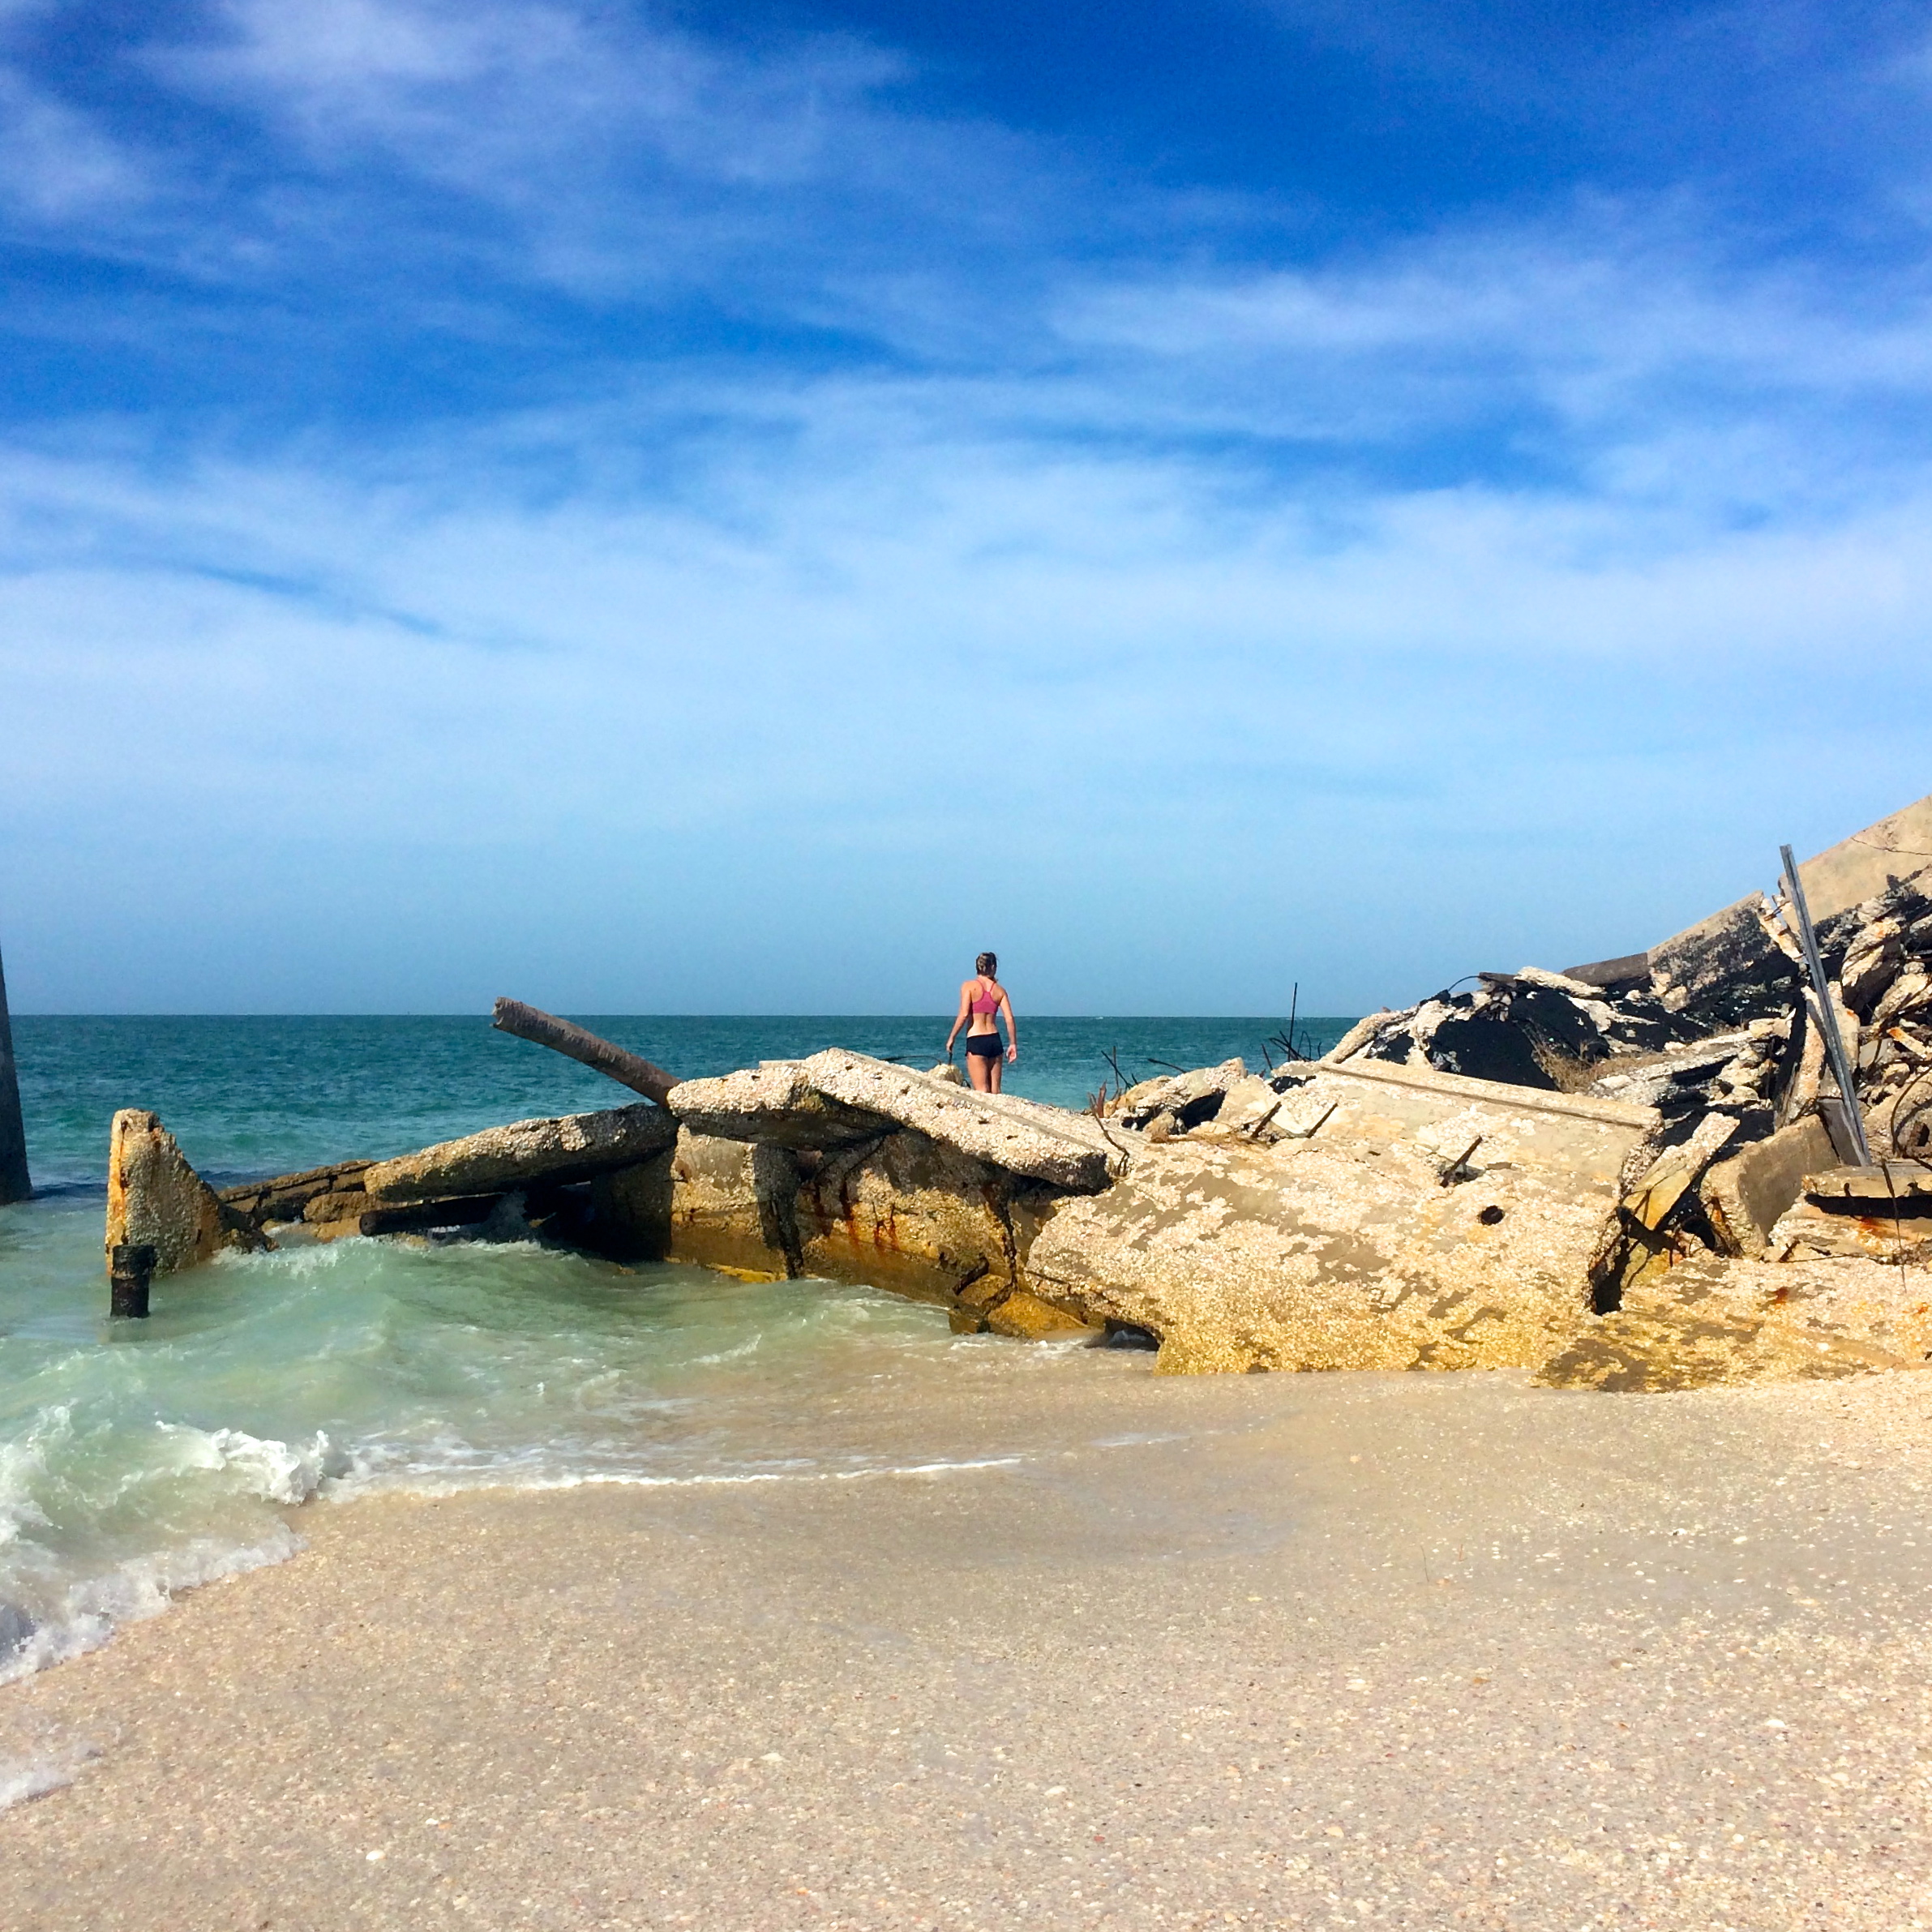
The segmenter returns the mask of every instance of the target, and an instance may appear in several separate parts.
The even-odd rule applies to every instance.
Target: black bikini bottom
[[[965,1049],[967,1054],[996,1060],[1002,1055],[1004,1049],[1000,1036],[996,1032],[985,1035],[969,1034],[966,1039]]]

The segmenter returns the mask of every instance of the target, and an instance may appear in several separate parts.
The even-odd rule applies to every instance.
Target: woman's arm
[[[1006,1058],[1009,1065],[1017,1060],[1017,1025],[1009,997],[1002,987],[1000,996],[1000,1007],[1005,1020],[1009,1039]]]
[[[960,1029],[968,1020],[970,982],[962,982],[960,994],[958,1010],[946,1042],[946,1056],[949,1060],[952,1057],[954,1043]]]

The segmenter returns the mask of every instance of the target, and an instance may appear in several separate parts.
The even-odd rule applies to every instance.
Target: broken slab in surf
[[[114,1114],[110,1129],[105,1246],[109,1262],[117,1246],[145,1245],[154,1249],[156,1274],[175,1272],[206,1262],[225,1250],[255,1251],[270,1245],[260,1232],[221,1200],[186,1160],[174,1138],[151,1111],[124,1108]]]
[[[369,1167],[361,1176],[363,1189],[373,1202],[388,1203],[479,1194],[544,1184],[568,1184],[645,1162],[669,1150],[676,1134],[675,1122],[662,1107],[649,1102],[617,1109],[519,1121],[480,1132]]]
[[[681,1083],[666,1095],[666,1107],[692,1130],[709,1136],[823,1151],[900,1130],[913,1131],[973,1162],[1070,1191],[1093,1192],[1106,1186],[1120,1152],[1089,1118],[1011,1096],[978,1093],[930,1075],[842,1049],[830,1049],[799,1061],[768,1063],[743,1073]]]
[[[646,1171],[665,1167],[678,1130],[675,1120],[654,1103],[508,1124],[383,1162],[353,1159],[216,1190],[208,1187],[153,1114],[130,1109],[115,1116],[109,1159],[107,1245],[140,1242],[156,1248],[156,1274],[173,1274],[206,1262],[225,1248],[261,1250],[291,1238],[320,1240],[479,1227],[512,1194],[523,1197],[532,1223],[555,1220],[557,1234],[627,1255],[653,1252],[651,1234],[639,1231],[657,1194]],[[667,1201],[655,1219],[667,1220]]]

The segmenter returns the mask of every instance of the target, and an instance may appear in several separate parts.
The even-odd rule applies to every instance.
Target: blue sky
[[[997,946],[1023,1011],[1265,1013],[1401,1004],[1476,968],[1565,964],[1643,946],[1772,876],[1781,839],[1810,852],[1932,789],[1932,27],[1905,6],[1228,3],[597,6],[508,0],[267,0],[82,6],[0,0],[0,940],[19,1010],[480,1010],[499,992],[568,1011],[913,1011],[944,1004],[979,946]]]

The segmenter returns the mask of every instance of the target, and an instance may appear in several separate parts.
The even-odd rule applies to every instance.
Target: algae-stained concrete
[[[669,1258],[764,1279],[782,1279],[798,1272],[787,1250],[786,1227],[798,1173],[788,1150],[698,1133],[681,1128],[670,1163],[670,1188],[667,1249]]]
[[[1343,1069],[1315,1066],[1283,1096],[1291,1137],[1262,1148],[1232,1134],[1188,1137],[1137,1153],[1126,1176],[1102,1196],[1059,1201],[1022,1251],[1023,1283],[1058,1304],[1151,1331],[1162,1342],[1160,1367],[1172,1372],[1536,1365],[1591,1320],[1590,1266],[1611,1228],[1622,1169],[1657,1127],[1654,1112],[1404,1069]]]
[[[122,1244],[151,1244],[156,1253],[156,1274],[177,1272],[208,1261],[225,1249],[259,1250],[269,1245],[264,1238],[218,1197],[186,1159],[156,1115],[143,1109],[122,1109],[114,1116],[110,1133],[105,1246],[110,1266],[113,1250]]]
[[[984,1313],[988,1295],[1018,1287],[1013,1202],[1043,1193],[1037,1186],[916,1133],[900,1130],[862,1148],[825,1154],[801,1180],[796,1201],[803,1271],[953,1304],[962,1287],[979,1283],[975,1300]]]
[[[1809,1257],[1776,1262],[1725,1257],[1706,1252],[1695,1254],[1630,1291],[1620,1309],[1587,1324],[1540,1369],[1536,1380],[1548,1386],[1598,1388],[1617,1392],[1657,1392],[1706,1386],[1836,1378],[1875,1371],[1923,1370],[1932,1347],[1932,1299],[1923,1270],[1887,1265],[1871,1257]]]

